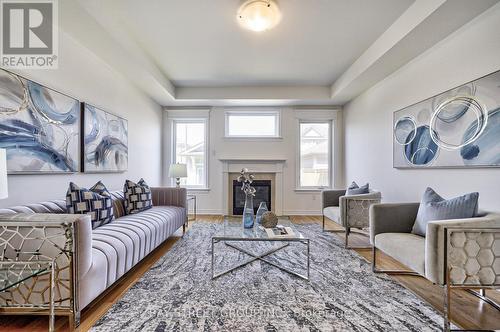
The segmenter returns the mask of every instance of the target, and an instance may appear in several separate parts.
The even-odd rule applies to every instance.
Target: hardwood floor
[[[141,278],[141,276],[181,238],[183,231],[179,231],[169,239],[123,277],[115,285],[83,311],[80,325],[77,331],[88,331],[101,316],[105,314],[114,303],[123,296],[130,287]],[[471,329],[500,329],[500,312],[488,304],[481,301],[477,298],[464,291],[454,291],[452,298],[452,320],[462,328]],[[432,284],[424,278],[411,276],[392,276],[398,282],[429,303],[439,311],[442,311],[443,303],[443,293],[442,288]],[[38,317],[22,316],[0,316],[0,331],[47,331],[48,319],[42,316]],[[377,258],[377,266],[390,269],[405,269],[402,265],[388,256],[380,253]],[[321,223],[321,217],[313,216],[292,216],[292,221],[299,224],[316,223]],[[368,244],[366,237],[353,233],[350,237],[350,243],[354,246],[362,246]],[[56,331],[68,331],[67,318],[59,316],[56,320]],[[197,221],[208,222],[222,222],[222,216],[198,216]],[[371,262],[371,250],[357,249],[358,253],[367,260]],[[491,291],[487,294],[500,303],[500,293]],[[337,225],[331,222],[327,222],[327,228],[338,229]],[[343,238],[342,232],[335,235]]]

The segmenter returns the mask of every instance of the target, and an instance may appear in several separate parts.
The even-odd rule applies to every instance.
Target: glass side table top
[[[34,261],[28,262],[0,261],[0,292],[5,291],[12,287],[14,287],[31,278],[37,276],[50,272],[50,266],[51,262],[38,262]]]
[[[254,227],[247,229],[243,227],[242,220],[242,216],[224,216],[223,228],[214,237],[217,238],[250,240],[269,241],[281,241],[285,240],[289,241],[306,239],[297,229],[288,217],[278,217],[278,225],[291,228],[293,232],[293,235],[277,238],[270,238],[267,233],[266,230],[259,225],[254,225]]]

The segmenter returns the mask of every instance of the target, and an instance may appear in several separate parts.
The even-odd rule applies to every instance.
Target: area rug
[[[93,327],[93,331],[308,331],[441,331],[442,317],[429,305],[386,275],[373,274],[369,263],[353,251],[344,249],[340,238],[322,231],[318,224],[296,225],[297,229],[306,237],[310,238],[310,281],[306,281],[258,260],[214,280],[211,279],[211,236],[222,228],[222,224],[195,223],[182,239],[176,242],[173,246]],[[273,262],[304,273],[307,265],[305,244],[296,243],[272,255]],[[219,242],[216,252],[215,267],[221,271],[251,257]],[[264,252],[277,243],[236,243],[254,252]]]

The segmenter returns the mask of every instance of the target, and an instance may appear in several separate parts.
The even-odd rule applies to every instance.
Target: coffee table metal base
[[[309,280],[310,270],[310,248],[308,239],[304,239],[300,241],[293,241],[296,242],[300,242],[306,245],[307,255],[307,267],[306,274],[304,275],[291,270],[283,266],[281,266],[267,259],[266,257],[272,254],[289,246],[290,243],[286,243],[272,249],[263,253],[264,254],[257,255],[247,250],[237,246],[233,244],[228,240],[222,241],[226,245],[239,251],[247,255],[253,257],[248,260],[226,270],[222,272],[215,274],[214,266],[215,254],[215,244],[221,241],[214,238],[212,240],[212,279],[215,279],[221,276],[231,272],[235,270],[245,266],[257,260],[259,260],[279,269],[286,272],[306,280]],[[244,240],[232,240],[237,242],[241,242]]]

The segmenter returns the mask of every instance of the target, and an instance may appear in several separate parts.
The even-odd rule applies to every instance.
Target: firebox
[[[254,180],[252,185],[256,190],[255,196],[253,198],[253,203],[254,212],[255,214],[261,202],[266,202],[268,210],[272,210],[271,203],[271,180]],[[233,215],[242,215],[243,213],[245,201],[245,195],[241,188],[241,183],[236,180],[233,180]]]

